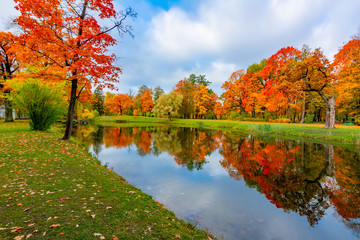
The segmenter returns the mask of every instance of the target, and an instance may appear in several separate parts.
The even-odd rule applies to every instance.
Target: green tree
[[[195,84],[204,85],[206,87],[208,87],[211,83],[211,82],[207,80],[205,75],[201,75],[197,76],[195,74],[191,74],[189,78],[188,77],[188,81],[192,83],[194,86]],[[210,94],[214,94],[213,90],[209,88],[208,89],[208,93]]]
[[[101,90],[97,87],[94,92],[93,96],[96,101],[93,105],[94,109],[98,111],[99,115],[103,115],[104,113],[104,105],[105,97],[102,90]]]
[[[51,87],[47,84],[39,82],[41,81],[34,79],[27,82],[23,85],[17,90],[18,93],[13,96],[14,101],[20,109],[24,110],[26,115],[30,118],[30,125],[33,130],[38,130],[43,131],[49,129],[51,125],[65,115],[66,109],[66,104],[64,90],[64,86],[60,85],[56,87]]]
[[[247,73],[256,73],[261,71],[267,64],[267,59],[262,59],[260,63],[254,63],[247,68]]]
[[[156,102],[161,95],[166,93],[164,91],[160,86],[158,86],[154,89],[153,94],[153,99],[155,104]]]
[[[163,116],[165,115],[168,116],[168,120],[171,121],[171,116],[177,113],[182,103],[183,97],[183,96],[174,92],[170,92],[172,93],[161,95],[155,105],[153,112],[158,115]]]

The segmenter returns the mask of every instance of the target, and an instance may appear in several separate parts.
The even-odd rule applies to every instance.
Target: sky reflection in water
[[[237,135],[209,130],[200,130],[189,128],[148,127],[144,128],[112,128],[88,126],[77,130],[76,136],[89,146],[90,151],[96,154],[103,164],[106,164],[130,183],[149,194],[175,212],[177,216],[203,227],[220,238],[231,239],[359,239],[360,196],[359,192],[360,169],[359,154],[351,151],[330,145],[312,144],[299,141],[276,139],[265,137],[257,138],[247,135]]]

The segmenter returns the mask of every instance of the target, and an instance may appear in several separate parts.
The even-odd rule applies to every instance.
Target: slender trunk
[[[72,79],[71,92],[70,101],[68,110],[66,126],[65,133],[62,139],[63,140],[69,140],[71,135],[73,123],[74,111],[76,99],[77,83],[77,81],[79,80],[75,79],[73,81]]]
[[[5,105],[5,122],[14,122],[13,113],[12,103],[9,99],[8,96],[6,96],[4,101]],[[6,95],[10,95],[10,93],[6,93]]]
[[[300,123],[303,124],[304,124],[304,122],[306,114],[306,95],[303,100],[303,105],[302,110]]]
[[[171,115],[169,111],[168,116],[168,120],[170,123],[171,119]]]
[[[290,105],[287,110],[288,119],[291,120],[291,118]]]

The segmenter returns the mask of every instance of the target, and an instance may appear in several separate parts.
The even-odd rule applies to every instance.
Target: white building
[[[0,105],[0,119],[5,119],[5,105]],[[13,109],[13,119],[17,119],[16,116],[16,111],[17,110]],[[22,115],[21,117],[23,117]]]

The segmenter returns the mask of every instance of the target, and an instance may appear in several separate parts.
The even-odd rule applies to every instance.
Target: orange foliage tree
[[[326,119],[325,128],[334,128],[335,124],[335,91],[334,87],[335,77],[333,70],[333,67],[320,48],[316,48],[313,52],[308,46],[304,46],[302,50],[301,58],[297,61],[293,70],[293,78],[291,78],[291,83],[295,86],[301,86],[303,92],[314,92],[318,94],[322,99],[326,106]]]
[[[2,78],[0,81],[0,92],[4,94],[5,112],[5,122],[10,122],[14,121],[12,111],[12,104],[9,97],[11,91],[10,87],[6,86],[6,81],[13,78],[14,73],[18,70],[19,66],[18,62],[15,57],[15,49],[14,51],[15,42],[14,44],[15,37],[12,33],[8,32],[0,32],[0,74]]]
[[[290,118],[290,107],[296,107],[295,102],[298,97],[302,96],[302,91],[298,86],[293,84],[291,80],[294,66],[294,62],[300,57],[301,51],[293,47],[286,47],[281,49],[267,60],[267,65],[262,69],[261,73],[263,81],[262,82],[265,88],[263,89],[262,94],[263,105],[270,111],[278,113],[285,111],[289,112],[288,113],[288,117]]]
[[[359,83],[360,75],[360,41],[359,37],[354,37],[344,45],[335,56],[334,63],[336,70],[337,80],[336,89],[338,93],[338,97],[337,101],[343,112],[347,115],[352,116],[355,120],[355,122],[360,123],[360,112],[359,108],[360,98],[360,81]]]
[[[16,8],[21,14],[15,21],[21,28],[23,32],[20,36],[18,43],[38,57],[49,67],[57,71],[62,71],[65,75],[65,79],[71,85],[69,88],[69,102],[66,129],[62,140],[69,140],[71,134],[74,112],[75,103],[84,89],[90,89],[94,86],[113,88],[122,69],[113,65],[116,59],[115,54],[108,54],[107,48],[116,44],[116,40],[108,33],[114,29],[118,29],[120,33],[131,33],[131,28],[124,23],[125,19],[129,17],[136,17],[136,14],[130,7],[124,12],[117,13],[114,8],[112,0],[15,0],[16,4]],[[98,19],[112,19],[114,23],[111,27],[103,27],[99,24]],[[24,57],[24,61],[29,60]]]
[[[141,109],[143,113],[145,113],[149,112],[153,109],[154,105],[154,100],[153,102],[152,96],[149,88],[148,90],[147,88],[141,98]]]

